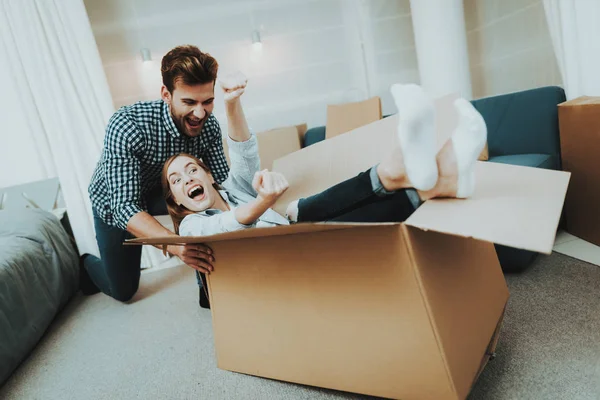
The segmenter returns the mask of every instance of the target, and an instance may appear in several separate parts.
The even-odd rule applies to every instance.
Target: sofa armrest
[[[545,154],[553,156],[560,161],[560,143],[558,123],[558,112],[557,105],[566,100],[565,93],[561,87],[549,86],[535,89],[485,98],[473,101],[473,105],[482,115],[487,124],[488,132],[488,142],[490,157],[523,154]]]
[[[326,134],[326,126],[319,126],[307,130],[304,137],[304,142],[302,143],[302,147],[307,147],[320,141],[325,140]]]

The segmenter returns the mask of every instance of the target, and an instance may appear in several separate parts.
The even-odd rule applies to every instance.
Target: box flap
[[[138,238],[126,240],[125,244],[134,245],[148,244],[153,245],[165,245],[195,243],[201,243],[216,242],[239,239],[272,236],[277,236],[315,232],[335,230],[369,226],[394,225],[394,223],[373,224],[365,223],[304,223],[285,226],[245,229],[237,231],[218,234],[207,236],[167,236],[147,238]]]
[[[405,223],[414,227],[478,239],[512,247],[550,254],[552,250],[570,176],[567,172],[549,170],[486,162],[478,162],[476,166],[477,181],[474,196],[466,200],[454,199],[436,199],[425,202]]]
[[[382,117],[381,100],[378,96],[359,102],[348,103],[335,105],[328,105],[327,109],[326,130],[326,138],[328,139],[381,119]]]
[[[561,103],[558,105],[559,107],[572,106],[595,105],[600,104],[600,97],[594,96],[580,96],[580,97]]]
[[[420,283],[435,333],[458,398],[465,399],[480,366],[481,361],[509,297],[508,290],[494,246],[490,243],[430,231],[426,232],[417,228],[404,226],[410,253],[416,267],[415,274]]]

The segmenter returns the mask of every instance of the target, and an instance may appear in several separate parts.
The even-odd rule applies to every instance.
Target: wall
[[[215,1],[185,0],[85,0],[86,5],[116,107],[140,100],[159,98],[160,80],[159,66],[161,57],[175,45],[194,44],[213,55],[220,63],[222,71],[241,69],[249,78],[249,86],[243,100],[250,126],[257,130],[307,122],[309,127],[324,124],[327,104],[357,101],[375,95],[382,95],[384,113],[396,112],[388,92],[393,82],[418,82],[418,76],[410,15],[409,0],[275,0],[258,1],[226,0]],[[251,34],[254,29],[260,29],[263,45],[262,54],[254,53],[251,44]],[[140,48],[150,48],[154,62],[147,64],[141,63]],[[217,89],[215,115],[224,122],[221,95]]]
[[[464,4],[473,92],[474,98],[482,97],[550,85],[562,85],[560,74],[555,57],[541,0],[465,0]]]

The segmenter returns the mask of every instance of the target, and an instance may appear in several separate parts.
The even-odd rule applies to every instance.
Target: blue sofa
[[[561,170],[560,144],[557,105],[566,100],[564,89],[559,87],[551,86],[474,100],[472,103],[481,114],[486,122],[488,131],[489,162],[493,162],[541,168],[557,170]],[[516,272],[525,269],[536,257],[538,253],[496,245],[496,250],[504,272]],[[304,139],[303,147],[309,146],[325,139],[325,126],[308,129]]]

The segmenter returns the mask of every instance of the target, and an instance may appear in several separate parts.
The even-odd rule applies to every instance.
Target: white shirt
[[[228,178],[222,184],[223,190],[219,190],[220,194],[230,207],[230,211],[222,211],[218,209],[210,209],[186,216],[182,221],[179,228],[179,235],[184,236],[206,236],[255,227],[268,227],[282,225],[289,225],[289,221],[272,209],[268,209],[252,224],[247,225],[239,223],[235,217],[235,209],[256,199],[257,194],[252,185],[252,181],[256,172],[260,170],[260,159],[258,151],[258,143],[255,135],[251,134],[251,138],[244,142],[236,142],[228,137],[228,143],[231,166]]]

